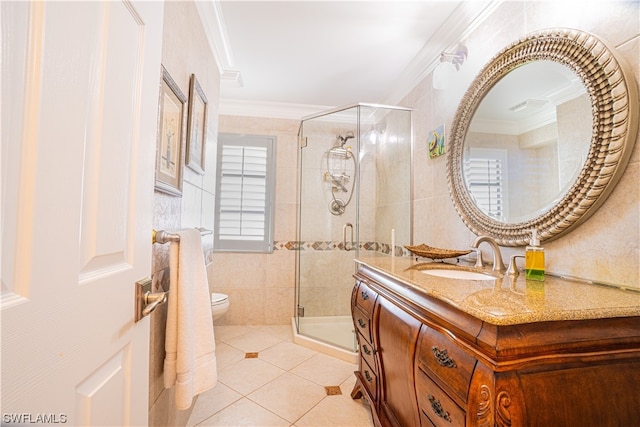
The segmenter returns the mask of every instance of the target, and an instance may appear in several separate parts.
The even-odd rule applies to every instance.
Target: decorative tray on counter
[[[421,245],[411,246],[405,245],[404,247],[412,253],[418,256],[433,259],[438,259],[453,258],[469,254],[472,250],[458,250],[444,249],[432,247],[425,244],[419,244]]]

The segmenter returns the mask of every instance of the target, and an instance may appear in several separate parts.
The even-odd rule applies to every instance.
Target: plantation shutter
[[[247,251],[268,252],[272,251],[273,170],[273,148],[275,140],[269,137],[221,134],[218,143],[218,193],[216,199],[216,224],[214,249],[224,251]]]
[[[463,172],[465,181],[470,194],[477,207],[489,216],[498,220],[503,220],[505,216],[505,198],[504,177],[506,173],[506,153],[498,152],[499,150],[472,150],[469,155],[464,160]]]

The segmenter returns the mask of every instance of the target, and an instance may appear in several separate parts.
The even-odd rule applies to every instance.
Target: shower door
[[[412,135],[411,112],[409,108],[359,104],[355,106],[320,114],[303,120],[300,128],[299,195],[297,277],[297,319],[298,334],[351,351],[356,351],[355,334],[351,318],[350,303],[355,267],[354,258],[379,254],[387,257],[391,252],[390,244],[394,240],[396,256],[403,256],[403,245],[411,244],[412,208]]]
[[[350,311],[350,301],[353,284],[354,260],[359,250],[359,189],[357,157],[359,151],[358,130],[358,107],[303,121],[301,128],[299,218],[299,249],[297,261],[298,284],[297,307],[297,321],[298,331],[301,335],[351,351],[355,351],[355,341]]]

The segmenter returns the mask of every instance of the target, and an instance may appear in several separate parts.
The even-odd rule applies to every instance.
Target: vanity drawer
[[[420,371],[416,373],[416,390],[419,409],[422,415],[426,415],[433,425],[437,427],[460,427],[465,426],[466,418],[466,414],[444,391],[425,374]]]
[[[369,343],[372,342],[372,338],[370,330],[370,320],[369,316],[365,314],[362,310],[357,307],[354,307],[353,312],[353,319],[356,329]]]
[[[377,378],[376,371],[368,364],[364,358],[360,358],[360,368],[359,368],[362,379],[362,382],[365,387],[374,401],[377,397]]]
[[[420,423],[421,427],[435,427],[435,426],[427,416],[425,412],[421,410],[419,411],[420,417]]]
[[[365,360],[371,367],[376,366],[374,356],[376,351],[371,343],[364,337],[360,334],[358,334],[359,352],[360,356],[365,359]]]
[[[457,346],[454,342],[444,335],[429,327],[423,327],[421,333],[418,345],[418,370],[429,371],[433,372],[433,376],[448,386],[455,395],[461,399],[461,403],[467,403],[469,385],[473,372],[477,360]]]
[[[356,297],[356,305],[360,307],[368,316],[371,316],[373,309],[374,304],[377,297],[377,293],[371,290],[364,282],[360,282]]]

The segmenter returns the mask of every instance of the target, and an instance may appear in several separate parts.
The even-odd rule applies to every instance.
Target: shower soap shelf
[[[436,248],[425,244],[419,244],[421,245],[411,246],[405,245],[404,247],[412,253],[418,256],[433,259],[438,259],[453,258],[469,254],[472,250],[456,250]]]

